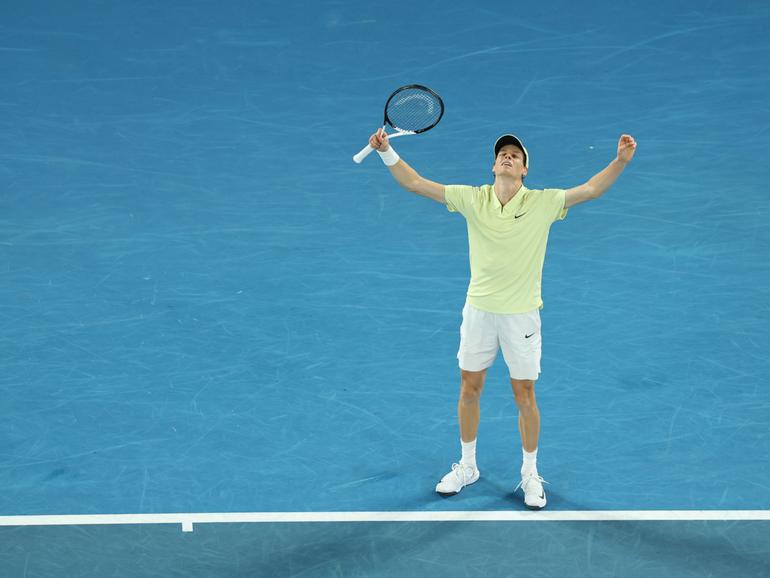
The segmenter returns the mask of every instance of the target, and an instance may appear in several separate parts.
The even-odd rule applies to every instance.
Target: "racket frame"
[[[384,130],[389,126],[396,130],[396,132],[385,135],[390,139],[407,135],[411,135],[423,133],[435,127],[443,116],[445,108],[443,101],[437,93],[424,85],[414,84],[400,87],[390,95],[386,103],[384,111],[384,119],[382,129]],[[415,131],[410,131],[399,128],[391,122],[387,113],[390,102],[400,93],[409,89],[418,89],[430,93],[438,102],[441,108],[439,115],[435,121],[430,125]],[[368,143],[363,149],[353,156],[354,163],[360,163],[374,150]]]

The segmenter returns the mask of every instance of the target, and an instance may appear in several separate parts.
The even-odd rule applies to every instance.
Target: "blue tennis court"
[[[770,172],[770,36],[770,6],[760,2],[515,3],[187,2],[8,2],[0,8],[0,408],[0,563],[2,576],[770,576],[770,200],[765,190]],[[394,142],[399,154],[425,177],[448,185],[492,183],[492,143],[509,131],[525,138],[531,160],[527,187],[569,188],[584,182],[614,159],[619,134],[632,134],[640,146],[632,163],[603,198],[575,207],[551,228],[543,278],[543,360],[537,392],[542,419],[538,466],[548,483],[548,509],[532,514],[513,493],[522,459],[516,408],[501,355],[488,374],[478,437],[479,482],[446,500],[433,492],[437,481],[459,456],[457,417],[459,327],[469,276],[466,221],[439,204],[400,189],[375,154],[357,166],[351,159],[381,122],[384,100],[397,86],[424,83],[442,95],[447,111],[435,130]]]

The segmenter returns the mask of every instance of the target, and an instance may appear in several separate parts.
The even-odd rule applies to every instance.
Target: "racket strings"
[[[414,88],[410,88],[395,94],[388,103],[386,111],[387,120],[393,127],[403,131],[416,132],[423,131],[435,125],[443,115],[443,102],[433,94],[424,90]]]

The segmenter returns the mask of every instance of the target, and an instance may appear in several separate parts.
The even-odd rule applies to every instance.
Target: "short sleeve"
[[[545,189],[543,192],[549,207],[549,212],[552,216],[552,223],[558,220],[562,220],[567,216],[568,210],[565,206],[565,197],[566,191],[563,189]]]
[[[473,187],[465,185],[447,185],[445,188],[445,198],[448,211],[453,212],[458,212],[465,215],[472,201],[473,191]]]

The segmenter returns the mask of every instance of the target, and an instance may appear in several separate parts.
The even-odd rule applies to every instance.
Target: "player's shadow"
[[[266,555],[254,556],[251,561],[243,560],[240,565],[244,571],[237,576],[342,576],[399,575],[405,560],[422,558],[433,544],[452,541],[447,539],[452,533],[465,531],[457,523],[445,522],[428,523],[424,522],[347,522],[340,523],[280,524],[275,533],[284,534],[279,540],[272,536],[270,542],[283,544],[281,548]]]

